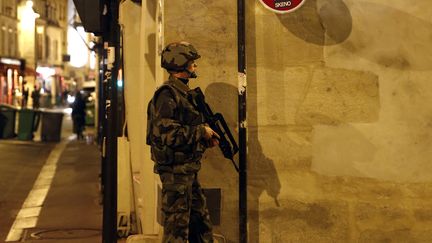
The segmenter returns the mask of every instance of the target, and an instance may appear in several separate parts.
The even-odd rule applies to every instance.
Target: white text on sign
[[[286,1],[282,2],[276,2],[275,4],[275,8],[280,8],[287,7],[291,6],[291,1]]]

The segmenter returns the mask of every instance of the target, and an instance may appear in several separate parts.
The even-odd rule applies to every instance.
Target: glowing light
[[[37,26],[37,28],[36,29],[38,34],[43,34],[44,30],[44,27],[42,26]]]
[[[64,113],[71,115],[72,112],[72,108],[65,108],[64,111]]]
[[[12,88],[13,76],[12,78],[13,73],[11,69],[8,69],[7,72],[7,81],[8,89],[7,93],[11,98],[12,94],[12,91],[11,86]]]
[[[123,73],[122,69],[119,69],[117,79],[117,85],[119,88],[123,87]]]
[[[70,65],[74,67],[82,67],[86,65],[88,63],[89,59],[89,52],[85,44],[82,39],[86,40],[87,38],[87,34],[82,26],[75,28],[69,27],[68,32],[68,54],[69,52],[71,58],[70,61]]]
[[[67,97],[67,101],[70,105],[71,104],[75,102],[75,96],[68,95]]]
[[[32,0],[27,0],[26,5],[27,8],[32,8],[34,4]]]
[[[33,1],[29,0],[25,3],[27,4],[21,8],[21,13],[20,15],[21,19],[20,24],[21,22],[21,30],[24,31],[28,31],[34,28],[35,23],[35,19],[40,17],[40,15],[34,12],[33,7]]]
[[[51,76],[55,75],[56,72],[54,68],[46,67],[37,67],[36,70],[37,73],[41,74],[41,76],[45,79],[46,79]]]
[[[94,51],[92,51],[90,55],[89,62],[90,69],[93,69],[94,70],[96,66],[96,55]]]
[[[21,62],[19,60],[8,58],[0,58],[0,63],[12,65],[21,65]]]
[[[22,96],[22,95],[21,91],[17,88],[16,88],[14,93],[15,93],[16,96]]]
[[[13,73],[12,69],[7,69],[7,77],[8,79],[12,79],[12,75]]]

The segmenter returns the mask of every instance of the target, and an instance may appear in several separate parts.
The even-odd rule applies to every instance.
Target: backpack
[[[151,146],[155,144],[151,136],[153,129],[153,125],[155,110],[156,110],[155,106],[159,95],[163,90],[167,89],[170,91],[174,98],[177,104],[179,104],[179,100],[180,100],[178,92],[174,87],[168,84],[163,84],[165,85],[160,86],[155,92],[154,96],[152,98],[149,102],[147,108],[147,129],[146,140],[146,144]]]

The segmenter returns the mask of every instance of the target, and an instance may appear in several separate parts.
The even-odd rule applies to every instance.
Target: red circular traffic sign
[[[261,3],[268,9],[275,12],[280,13],[288,13],[294,11],[303,5],[303,3],[307,0],[260,0]]]

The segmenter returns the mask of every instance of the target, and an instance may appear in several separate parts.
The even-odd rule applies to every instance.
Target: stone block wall
[[[432,3],[425,0],[417,1],[415,5],[406,1],[308,0],[297,12],[281,15],[270,12],[257,1],[247,0],[248,127],[249,199],[249,242],[432,242],[431,186],[432,182],[431,149],[432,85],[429,78],[432,73],[430,37],[432,33]],[[192,81],[191,86],[201,86],[214,110],[223,113],[235,132],[237,119],[237,70],[236,7],[231,0],[210,1],[196,0],[180,0],[165,2],[165,43],[184,39],[194,44],[202,56],[198,62],[200,78]],[[222,188],[221,225],[215,227],[215,232],[222,234],[231,242],[238,242],[238,218],[237,175],[228,160],[224,159],[217,149],[206,152],[200,177],[204,188]]]

